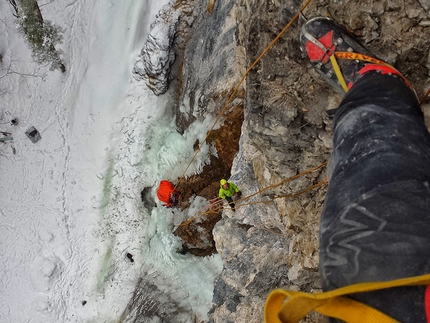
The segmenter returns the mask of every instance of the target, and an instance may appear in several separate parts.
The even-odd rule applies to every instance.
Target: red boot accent
[[[430,286],[429,284],[426,288],[424,298],[424,304],[426,316],[427,323],[430,323]]]
[[[307,53],[308,56],[311,61],[320,61],[325,64],[328,62],[330,54],[331,56],[335,49],[333,45],[333,31],[329,31],[329,32],[317,40],[325,47],[325,50],[321,48],[309,40],[305,45]]]

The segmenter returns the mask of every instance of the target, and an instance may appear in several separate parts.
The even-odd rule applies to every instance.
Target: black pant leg
[[[233,200],[232,197],[226,197],[226,201],[227,200],[229,205],[232,209],[234,212],[235,204]]]
[[[335,114],[333,126],[333,151],[329,166],[329,186],[321,218],[320,237],[320,271],[324,291],[356,283],[368,281],[383,281],[430,273],[430,137],[415,95],[400,78],[376,73],[368,73],[348,92]],[[353,296],[355,298],[381,310],[402,322],[426,322],[423,306],[424,287],[416,288],[401,288]]]

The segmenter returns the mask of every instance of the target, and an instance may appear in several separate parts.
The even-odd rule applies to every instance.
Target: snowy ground
[[[176,253],[181,244],[171,233],[172,227],[189,215],[158,207],[149,213],[139,198],[142,187],[155,185],[161,178],[174,179],[181,174],[192,151],[192,144],[213,122],[209,117],[204,125],[195,124],[183,137],[175,133],[168,97],[155,98],[143,85],[132,80],[131,71],[155,15],[168,0],[103,1],[99,0],[64,0],[39,3],[45,19],[64,28],[63,57],[67,70],[65,74],[32,64],[31,56],[22,39],[18,37],[8,1],[0,2],[0,54],[4,55],[0,68],[0,131],[9,131],[14,139],[0,145],[0,322],[114,322],[118,320],[133,292],[136,282],[143,275],[163,276],[165,292],[174,294],[203,318],[210,307],[213,279],[219,274],[222,265],[219,257],[201,258]],[[42,139],[34,145],[24,133],[32,125],[41,133]],[[9,124],[15,116],[19,121],[17,127]],[[127,253],[133,254],[133,263],[127,257]],[[11,73],[5,75],[9,66]]]

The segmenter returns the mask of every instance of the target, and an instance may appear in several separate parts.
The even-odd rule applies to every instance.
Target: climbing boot
[[[302,27],[300,39],[301,49],[306,55],[312,65],[321,76],[338,91],[345,94],[355,83],[359,79],[366,73],[371,71],[375,71],[385,74],[397,75],[403,78],[408,85],[408,81],[393,67],[377,57],[367,49],[344,27],[329,18],[317,17],[306,22]]]

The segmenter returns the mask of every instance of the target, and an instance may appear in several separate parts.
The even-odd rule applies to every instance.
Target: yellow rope
[[[176,188],[184,177],[189,168],[196,157],[209,137],[214,128],[221,118],[228,106],[232,101],[237,92],[247,76],[250,72],[258,63],[269,50],[279,39],[299,17],[302,11],[309,5],[312,0],[307,0],[300,10],[290,21],[276,37],[267,47],[262,53],[247,70],[230,96],[209,131],[192,158],[185,170],[180,177],[175,187]]]
[[[339,81],[341,86],[345,92],[348,92],[348,86],[347,86],[344,78],[339,66],[335,57],[335,55],[330,55],[330,60],[331,62],[336,75]]]
[[[396,323],[397,321],[386,315],[367,305],[345,297],[351,294],[367,292],[396,287],[430,285],[430,274],[412,277],[382,282],[368,282],[360,283],[340,288],[326,292],[313,294],[297,291],[291,291],[279,289],[273,290],[267,298],[265,306],[265,323],[297,323],[313,310],[325,315],[342,320],[348,323]]]

